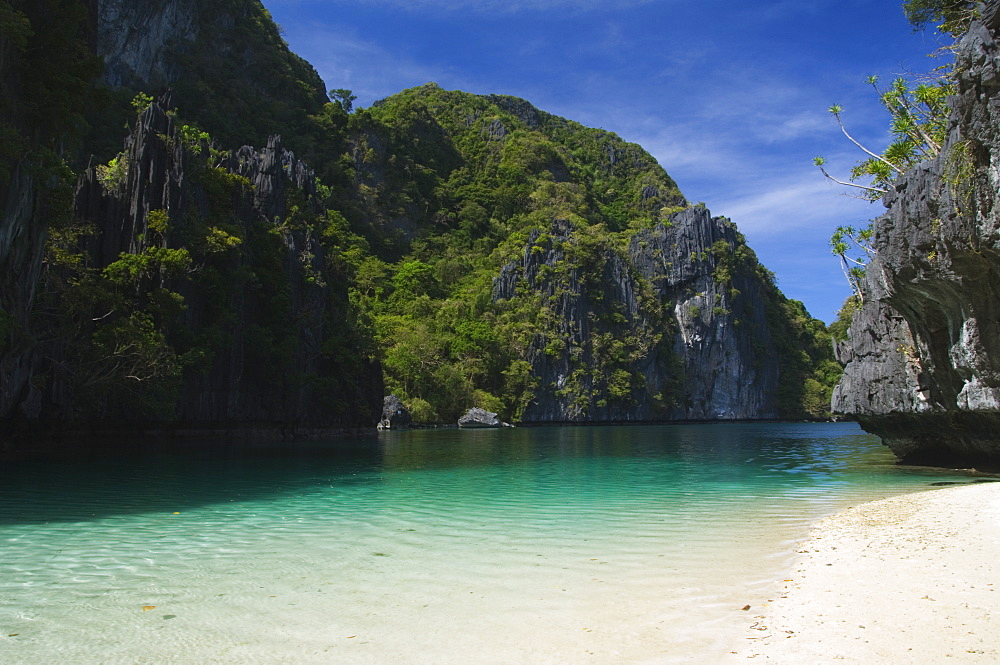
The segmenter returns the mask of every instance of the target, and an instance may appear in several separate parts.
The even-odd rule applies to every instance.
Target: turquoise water
[[[723,424],[682,426],[533,428],[388,432],[373,440],[240,450],[205,444],[167,455],[151,452],[125,459],[86,458],[64,463],[19,463],[0,466],[0,662],[7,664],[261,663],[429,664],[714,662],[743,606],[784,573],[791,552],[814,520],[853,503],[970,479],[965,476],[896,466],[888,452],[853,424]]]

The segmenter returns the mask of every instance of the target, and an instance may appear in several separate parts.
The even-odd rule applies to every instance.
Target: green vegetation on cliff
[[[610,133],[550,115],[515,97],[470,95],[429,84],[397,94],[351,116],[349,126],[355,197],[344,207],[345,215],[371,224],[355,226],[368,237],[374,254],[358,264],[355,302],[373,322],[388,390],[401,396],[419,421],[451,421],[472,405],[484,406],[516,421],[544,387],[528,359],[540,349],[553,360],[566,356],[567,369],[556,393],[574,402],[573,412],[583,416],[619,400],[622,407],[634,402],[646,382],[638,368],[658,353],[668,365],[676,326],[652,292],[653,283],[633,272],[615,277],[636,285],[631,314],[608,293],[609,265],[628,265],[627,248],[636,233],[662,223],[671,226],[671,215],[687,205],[673,181],[648,153]],[[778,401],[785,416],[823,416],[837,372],[823,324],[806,315],[800,303],[785,300],[773,287],[766,303],[746,303],[748,307],[766,306],[781,353],[787,356]],[[496,281],[504,266],[528,252],[552,257],[510,298],[496,298]],[[590,332],[576,339],[566,319],[566,298],[584,298]],[[675,387],[656,396],[666,414],[684,390]],[[729,245],[720,252],[717,280],[728,281],[724,264]],[[565,237],[549,235],[555,219],[571,230]],[[765,272],[750,251],[747,270]],[[658,369],[683,381],[675,369]]]
[[[890,142],[880,153],[874,152],[851,136],[841,119],[842,107],[834,104],[829,109],[845,136],[867,155],[851,169],[849,181],[837,179],[824,170],[825,158],[817,157],[813,160],[825,177],[852,190],[872,202],[881,200],[900,176],[915,165],[936,157],[944,146],[949,126],[949,98],[957,92],[957,80],[953,68],[953,53],[957,45],[957,40],[938,49],[930,56],[944,56],[943,62],[929,74],[898,77],[887,86],[880,86],[878,76],[869,76],[866,82],[872,86],[890,118],[889,128]],[[867,263],[874,254],[872,220],[862,226],[844,225],[837,227],[830,240],[831,251],[840,258],[843,271],[853,293],[852,300],[843,306],[855,308],[863,301],[862,283]],[[977,3],[964,0],[904,0],[903,11],[916,31],[932,24],[941,33],[956,39],[964,33],[978,13]],[[968,179],[972,161],[967,152],[970,144],[963,142],[953,146],[950,156],[950,180]]]
[[[38,341],[31,327],[33,299],[40,270],[40,258],[48,229],[71,223],[75,175],[68,159],[85,128],[81,110],[89,106],[94,78],[100,73],[99,60],[88,50],[85,7],[76,0],[0,0],[0,436],[7,429],[6,421],[25,400],[32,381],[31,358]]]
[[[365,372],[381,365],[386,390],[402,397],[418,422],[452,422],[469,407],[481,406],[517,421],[548,391],[576,418],[633,419],[637,413],[674,417],[693,407],[685,390],[695,372],[723,371],[684,366],[685,345],[709,330],[752,329],[744,370],[779,378],[765,401],[784,417],[823,416],[836,375],[825,327],[782,294],[730,223],[706,222],[709,233],[728,234],[722,243],[693,245],[690,255],[676,256],[676,244],[655,253],[635,243],[640,234],[671,228],[688,205],[674,182],[647,152],[613,134],[545,113],[518,98],[447,91],[431,83],[354,110],[350,90],[335,90],[327,97],[313,68],[290,52],[261,4],[220,0],[196,5],[196,29],[162,53],[179,78],[142,87],[135,80],[105,94],[103,104],[80,104],[95,121],[86,145],[104,164],[85,173],[75,215],[53,225],[45,244],[44,267],[33,308],[34,342],[47,356],[30,383],[60,418],[274,422],[322,413],[324,423],[364,418]],[[83,95],[95,75],[82,65],[64,70],[66,91]],[[0,11],[6,46],[20,44],[21,13]],[[170,84],[170,115],[148,107],[160,84]],[[136,126],[136,110],[151,124],[133,133],[122,152],[121,122]],[[274,133],[283,137],[264,151],[233,150],[245,142],[263,147]],[[636,256],[645,252],[660,272],[641,272]],[[698,288],[685,267],[700,265]],[[673,310],[681,300],[693,303],[680,315]],[[59,123],[77,126],[75,114]]]
[[[87,175],[78,193],[79,223],[50,233],[37,308],[37,329],[46,333],[64,358],[45,379],[46,388],[70,395],[71,418],[95,418],[127,422],[166,421],[209,423],[219,420],[297,422],[338,425],[372,417],[367,335],[360,333],[351,316],[341,249],[350,238],[342,217],[317,205],[314,178],[274,140],[262,151],[241,150],[238,155],[213,147],[207,133],[178,121],[174,112],[137,102],[140,112],[127,150]],[[135,225],[124,239],[107,220]],[[158,176],[154,165],[168,165]]]
[[[520,99],[445,91],[432,83],[394,96],[352,115],[349,126],[356,197],[345,206],[348,216],[370,222],[367,230],[374,253],[359,264],[355,303],[372,318],[385,372],[387,389],[403,396],[419,421],[452,421],[470,406],[481,405],[516,419],[535,388],[523,355],[534,336],[547,330],[546,305],[533,299],[501,305],[492,301],[493,282],[503,264],[522,252],[530,231],[549,227],[554,219],[564,219],[582,230],[559,272],[587,265],[591,279],[600,279],[600,251],[622,249],[628,240],[620,231],[651,225],[684,203],[674,183],[646,152],[608,132],[595,130],[539,111]]]

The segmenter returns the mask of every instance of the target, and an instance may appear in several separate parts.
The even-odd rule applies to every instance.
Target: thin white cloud
[[[734,192],[730,197],[723,197],[712,204],[713,212],[732,218],[744,232],[759,237],[780,234],[803,229],[820,229],[827,237],[836,226],[863,221],[880,213],[882,209],[879,205],[846,196],[845,189],[825,180],[819,173],[803,173],[795,177],[788,176],[772,181],[758,181],[754,191]]]
[[[715,178],[722,179],[737,167],[739,160],[732,143],[726,136],[718,134],[705,134],[693,131],[693,127],[682,124],[661,128],[652,134],[636,133],[630,132],[628,139],[641,145],[656,158],[662,167],[675,177],[682,173],[692,178]]]
[[[341,26],[310,23],[288,27],[289,39],[295,43],[297,52],[314,66],[329,88],[350,88],[358,98],[358,106],[367,106],[376,100],[396,93],[404,89],[443,79],[459,80],[460,76],[455,69],[430,67],[388,50],[374,41],[358,37],[351,29]]]
[[[821,135],[830,133],[834,126],[828,114],[814,111],[803,111],[779,119],[770,126],[769,133],[766,140],[770,142],[795,140],[805,137]]]

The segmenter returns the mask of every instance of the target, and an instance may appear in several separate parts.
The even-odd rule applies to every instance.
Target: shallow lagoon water
[[[64,463],[9,463],[0,468],[0,662],[7,664],[65,663],[92,664],[182,663],[491,664],[661,663],[712,662],[745,614],[739,609],[782,575],[797,542],[818,518],[854,503],[932,487],[935,482],[969,482],[962,474],[896,466],[887,450],[853,424],[761,424],[388,431],[376,439],[258,448],[223,448],[209,443],[166,454],[152,452],[123,459],[86,458]]]

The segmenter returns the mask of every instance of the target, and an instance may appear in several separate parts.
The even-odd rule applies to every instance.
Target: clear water
[[[84,458],[65,463],[24,463],[0,465],[0,663],[15,664],[263,663],[326,664],[530,664],[715,662],[743,605],[783,573],[793,546],[816,518],[857,502],[931,487],[934,482],[969,481],[959,475],[896,466],[888,452],[853,424],[721,424],[684,426],[528,428],[468,431],[432,430],[384,433],[376,440],[237,450],[212,446],[122,459]]]

